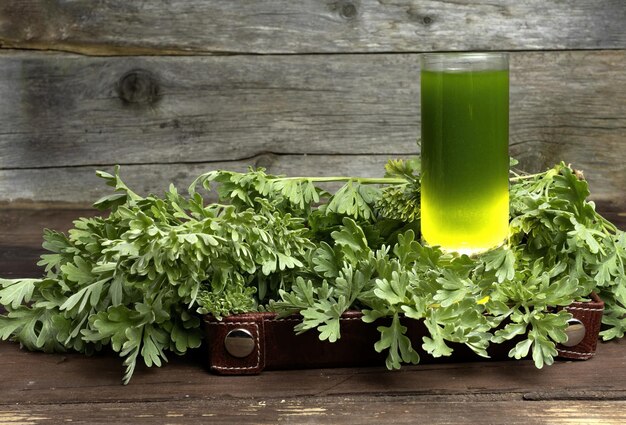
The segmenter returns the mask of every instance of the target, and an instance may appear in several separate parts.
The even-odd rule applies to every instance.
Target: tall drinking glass
[[[509,160],[508,151],[509,91],[508,55],[503,53],[435,53],[421,55],[421,151],[422,169],[421,202],[421,228],[423,241],[430,245],[440,245],[442,249],[470,255],[486,251],[503,243],[508,234],[509,194],[508,178]]]

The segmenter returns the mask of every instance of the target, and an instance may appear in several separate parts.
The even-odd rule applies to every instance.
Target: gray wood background
[[[454,0],[380,0],[294,1],[188,0],[108,1],[1,0],[0,5],[0,209],[44,211],[48,206],[83,209],[108,190],[93,173],[122,163],[122,176],[140,192],[161,192],[171,180],[182,189],[200,172],[216,168],[243,169],[249,165],[265,166],[274,173],[373,176],[382,174],[382,166],[388,158],[416,155],[419,126],[419,52],[454,50],[511,51],[511,152],[528,171],[541,171],[562,159],[585,171],[600,209],[626,212],[626,0]],[[0,247],[9,243],[11,219],[0,220]],[[23,231],[39,233],[46,220],[33,219],[37,224]]]

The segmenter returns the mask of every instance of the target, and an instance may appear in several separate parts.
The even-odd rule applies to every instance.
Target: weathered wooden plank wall
[[[33,199],[40,201],[90,202],[109,188],[98,184],[93,167],[122,163],[129,182],[144,191],[160,191],[170,178],[183,186],[201,171],[213,167],[245,168],[248,164],[265,166],[278,173],[346,173],[352,175],[377,175],[388,157],[416,154],[419,131],[419,74],[416,54],[267,56],[95,58],[64,54],[10,53],[0,56],[5,71],[0,82],[7,94],[0,99],[5,122],[0,129],[0,175],[5,183],[0,188],[0,200]],[[522,160],[524,168],[537,172],[561,158],[587,170],[597,199],[611,199],[626,177],[623,165],[614,159],[623,146],[626,123],[626,90],[615,89],[626,86],[626,55],[616,51],[512,53],[511,100],[511,153]],[[129,70],[141,69],[138,83],[153,84],[154,99],[146,99],[144,103],[126,104],[118,95]]]
[[[59,1],[51,0],[4,0],[0,8],[0,41],[7,47],[63,50],[92,54],[104,54],[281,53],[413,52],[428,50],[479,50],[594,49],[623,49],[626,36],[626,12],[623,0],[418,0],[307,0],[303,1],[283,0],[154,0],[144,1],[110,0],[94,2],[90,0]]]
[[[432,0],[242,1],[192,0],[108,1],[5,0],[0,3],[0,209],[0,274],[31,271],[13,266],[20,246],[29,258],[35,255],[42,226],[66,227],[73,213],[85,213],[85,207],[106,190],[97,180],[93,171],[123,163],[123,176],[141,192],[159,192],[172,180],[183,189],[197,173],[213,168],[243,169],[248,165],[262,165],[277,173],[379,175],[386,158],[412,155],[419,151],[415,141],[419,134],[419,83],[418,52],[449,50],[494,50],[511,52],[511,151],[528,171],[539,171],[562,159],[585,170],[600,210],[619,215],[626,208],[626,2],[622,0],[507,0],[498,2],[477,0]],[[48,208],[63,212],[61,221]]]

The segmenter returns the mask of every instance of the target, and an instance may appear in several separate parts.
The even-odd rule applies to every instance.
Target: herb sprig
[[[94,204],[98,208],[111,211],[108,216],[77,220],[67,235],[46,229],[43,247],[48,251],[39,262],[47,274],[41,279],[0,279],[0,303],[8,312],[0,317],[0,339],[14,339],[30,350],[95,352],[108,345],[125,359],[124,383],[129,382],[139,358],[148,366],[160,366],[167,361],[167,353],[183,354],[201,343],[200,321],[203,314],[221,315],[264,310],[303,315],[296,333],[316,329],[321,340],[335,341],[341,337],[340,315],[348,309],[361,310],[366,323],[389,317],[388,326],[379,326],[380,338],[373,349],[387,352],[387,367],[391,369],[420,360],[399,318],[422,319],[428,331],[420,346],[434,358],[452,354],[450,343],[463,343],[482,356],[487,356],[487,346],[522,337],[508,355],[519,359],[531,354],[537,367],[552,363],[556,354],[555,343],[563,342],[569,313],[553,309],[583,299],[595,289],[606,302],[604,340],[623,337],[626,326],[626,235],[596,212],[594,204],[586,200],[590,192],[582,175],[562,162],[546,172],[531,175],[512,173],[509,244],[474,258],[447,253],[419,244],[419,160],[391,160],[383,178],[324,177],[290,177],[269,175],[262,169],[251,169],[247,172],[213,171],[197,177],[184,197],[172,185],[163,197],[138,195],[125,185],[116,166],[114,174],[97,172],[115,191]],[[199,192],[203,189],[216,192],[217,202],[207,202]],[[322,187],[329,182],[345,183],[333,194]]]

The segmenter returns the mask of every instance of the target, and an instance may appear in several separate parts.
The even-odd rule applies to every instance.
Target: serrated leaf
[[[345,218],[341,221],[343,225],[339,231],[332,232],[332,236],[336,244],[344,247],[348,247],[356,252],[368,249],[367,240],[363,231],[359,225],[351,218]]]
[[[340,319],[333,317],[334,318],[327,319],[324,324],[318,327],[319,333],[320,331],[319,338],[322,342],[323,341],[327,340],[332,343],[337,341],[340,337]]]
[[[543,335],[537,335],[533,342],[533,347],[532,356],[536,367],[539,369],[543,368],[544,365],[551,365],[554,361],[554,357],[556,357],[558,353],[553,342],[549,340]]]
[[[368,220],[374,215],[368,203],[363,197],[360,191],[361,185],[351,180],[336,192],[327,205],[327,211],[349,216],[350,216],[356,219],[362,218]],[[366,197],[374,197],[370,191],[365,191]]]
[[[589,249],[591,253],[596,254],[601,251],[604,255],[604,250],[594,236],[602,236],[602,234],[596,230],[590,229],[580,223],[576,222],[575,225],[575,230],[568,232],[569,237],[577,238],[577,246],[583,246],[582,243],[584,243]]]
[[[189,348],[198,348],[201,344],[201,336],[200,332],[190,332],[185,328],[176,323],[172,328],[170,335],[172,342],[174,342],[177,353],[182,354],[186,353]]]
[[[167,357],[165,355],[163,350],[169,345],[169,336],[162,330],[150,325],[146,325],[143,330],[143,334],[141,350],[141,354],[147,367],[154,365],[158,367],[162,366],[162,361],[167,361]]]
[[[71,310],[80,302],[78,309],[78,312],[83,311],[87,305],[94,307],[98,304],[104,286],[110,279],[109,277],[86,286],[68,298],[59,308],[61,310]]]
[[[512,280],[515,275],[515,264],[516,262],[514,252],[506,247],[492,250],[480,257],[485,263],[485,271],[495,270],[498,282],[501,283],[507,280]]]
[[[421,166],[421,162],[418,157],[418,159],[410,159],[406,160],[400,159],[390,159],[385,165],[385,177],[395,177],[404,178],[408,180],[415,180],[419,177]]]
[[[417,364],[419,361],[419,355],[413,349],[409,338],[405,335],[407,328],[400,323],[399,317],[396,313],[393,317],[390,327],[380,326],[376,329],[382,334],[380,340],[376,342],[374,348],[379,353],[386,349],[390,350],[386,359],[386,365],[388,369],[399,369],[402,362]]]
[[[115,193],[108,195],[102,197],[93,203],[93,207],[97,209],[102,210],[115,209],[117,206],[122,205],[127,201],[127,193]]]
[[[67,279],[80,285],[83,285],[87,283],[92,282],[95,276],[92,273],[92,269],[88,262],[79,256],[75,256],[72,263],[68,263],[62,266],[61,265],[61,270],[65,275]]]
[[[423,340],[422,348],[432,356],[436,358],[444,356],[448,356],[452,354],[452,349],[448,346],[446,344],[442,335],[442,331],[436,321],[435,315],[434,314],[427,318],[424,322],[431,336],[425,336],[421,339]]]
[[[316,249],[313,256],[312,261],[314,265],[314,270],[318,273],[327,278],[333,278],[339,275],[340,266],[334,250],[325,242],[321,242],[319,248]]]
[[[621,271],[620,268],[617,252],[613,252],[613,253],[605,257],[598,263],[596,267],[594,279],[598,286],[603,286],[610,285],[612,281],[625,273],[624,271],[623,264]]]
[[[533,341],[529,339],[524,340],[519,342],[509,351],[508,356],[519,360],[527,356],[532,345]]]
[[[390,305],[402,304],[406,299],[406,293],[408,285],[408,278],[406,274],[394,271],[390,280],[384,279],[376,279],[376,286],[373,293],[379,298],[383,300]]]
[[[441,277],[437,278],[436,280],[443,288],[439,289],[433,297],[434,300],[439,301],[441,306],[445,308],[462,301],[470,294],[470,287],[472,286],[472,282],[468,278],[463,278],[452,271],[448,269],[444,269]]]
[[[42,281],[38,279],[18,279],[14,280],[0,279],[0,287],[3,287],[0,291],[0,305],[9,306],[13,309],[17,309],[21,305],[28,303],[31,299],[37,283]]]
[[[505,341],[510,340],[519,335],[523,335],[526,331],[527,323],[508,323],[504,328],[496,331],[491,339],[495,343],[501,343]]]
[[[409,264],[414,262],[418,260],[420,255],[420,249],[421,247],[417,241],[415,241],[415,233],[411,230],[409,230],[403,234],[398,234],[398,240],[397,244],[393,247],[393,252],[399,260],[401,264]]]

